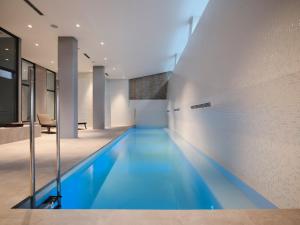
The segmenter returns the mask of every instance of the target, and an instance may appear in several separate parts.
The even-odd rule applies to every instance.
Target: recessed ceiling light
[[[80,24],[76,24],[76,27],[79,28],[80,28]]]
[[[107,61],[107,57],[104,57],[104,60]]]
[[[114,66],[113,68],[114,72],[116,69]]]
[[[33,26],[30,24],[28,24],[27,27],[31,29]]]
[[[9,51],[9,48],[6,48],[3,50],[8,51]]]
[[[37,43],[35,43],[35,46],[38,47],[40,45]]]
[[[53,59],[52,61],[50,61],[51,64],[55,64],[54,63]]]
[[[105,43],[102,41],[100,43],[101,46],[104,46]]]
[[[8,57],[7,59],[6,57],[5,61],[9,61]]]

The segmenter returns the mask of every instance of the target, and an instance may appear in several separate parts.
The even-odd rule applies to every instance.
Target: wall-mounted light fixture
[[[191,106],[191,109],[197,109],[211,107],[211,103],[210,102],[206,102],[208,103],[205,103],[194,105]]]

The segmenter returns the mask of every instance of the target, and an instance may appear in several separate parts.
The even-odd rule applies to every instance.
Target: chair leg
[[[48,133],[50,133],[50,129],[52,128],[48,127],[47,126]]]

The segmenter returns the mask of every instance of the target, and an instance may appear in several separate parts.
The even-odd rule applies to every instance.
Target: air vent
[[[197,109],[211,107],[211,103],[209,102],[201,104],[191,106],[191,109]]]
[[[90,59],[90,56],[88,54],[84,53],[85,56],[89,59]]]
[[[32,3],[28,0],[24,0],[31,8],[41,16],[44,16],[44,14]]]
[[[177,108],[173,110],[176,112],[180,111],[180,108]]]

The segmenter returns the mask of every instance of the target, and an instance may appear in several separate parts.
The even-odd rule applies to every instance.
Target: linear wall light
[[[90,56],[86,53],[84,53],[84,57],[85,55],[89,60],[90,58]]]
[[[191,106],[191,109],[197,109],[211,107],[211,103],[209,102],[205,103],[204,103]]]

